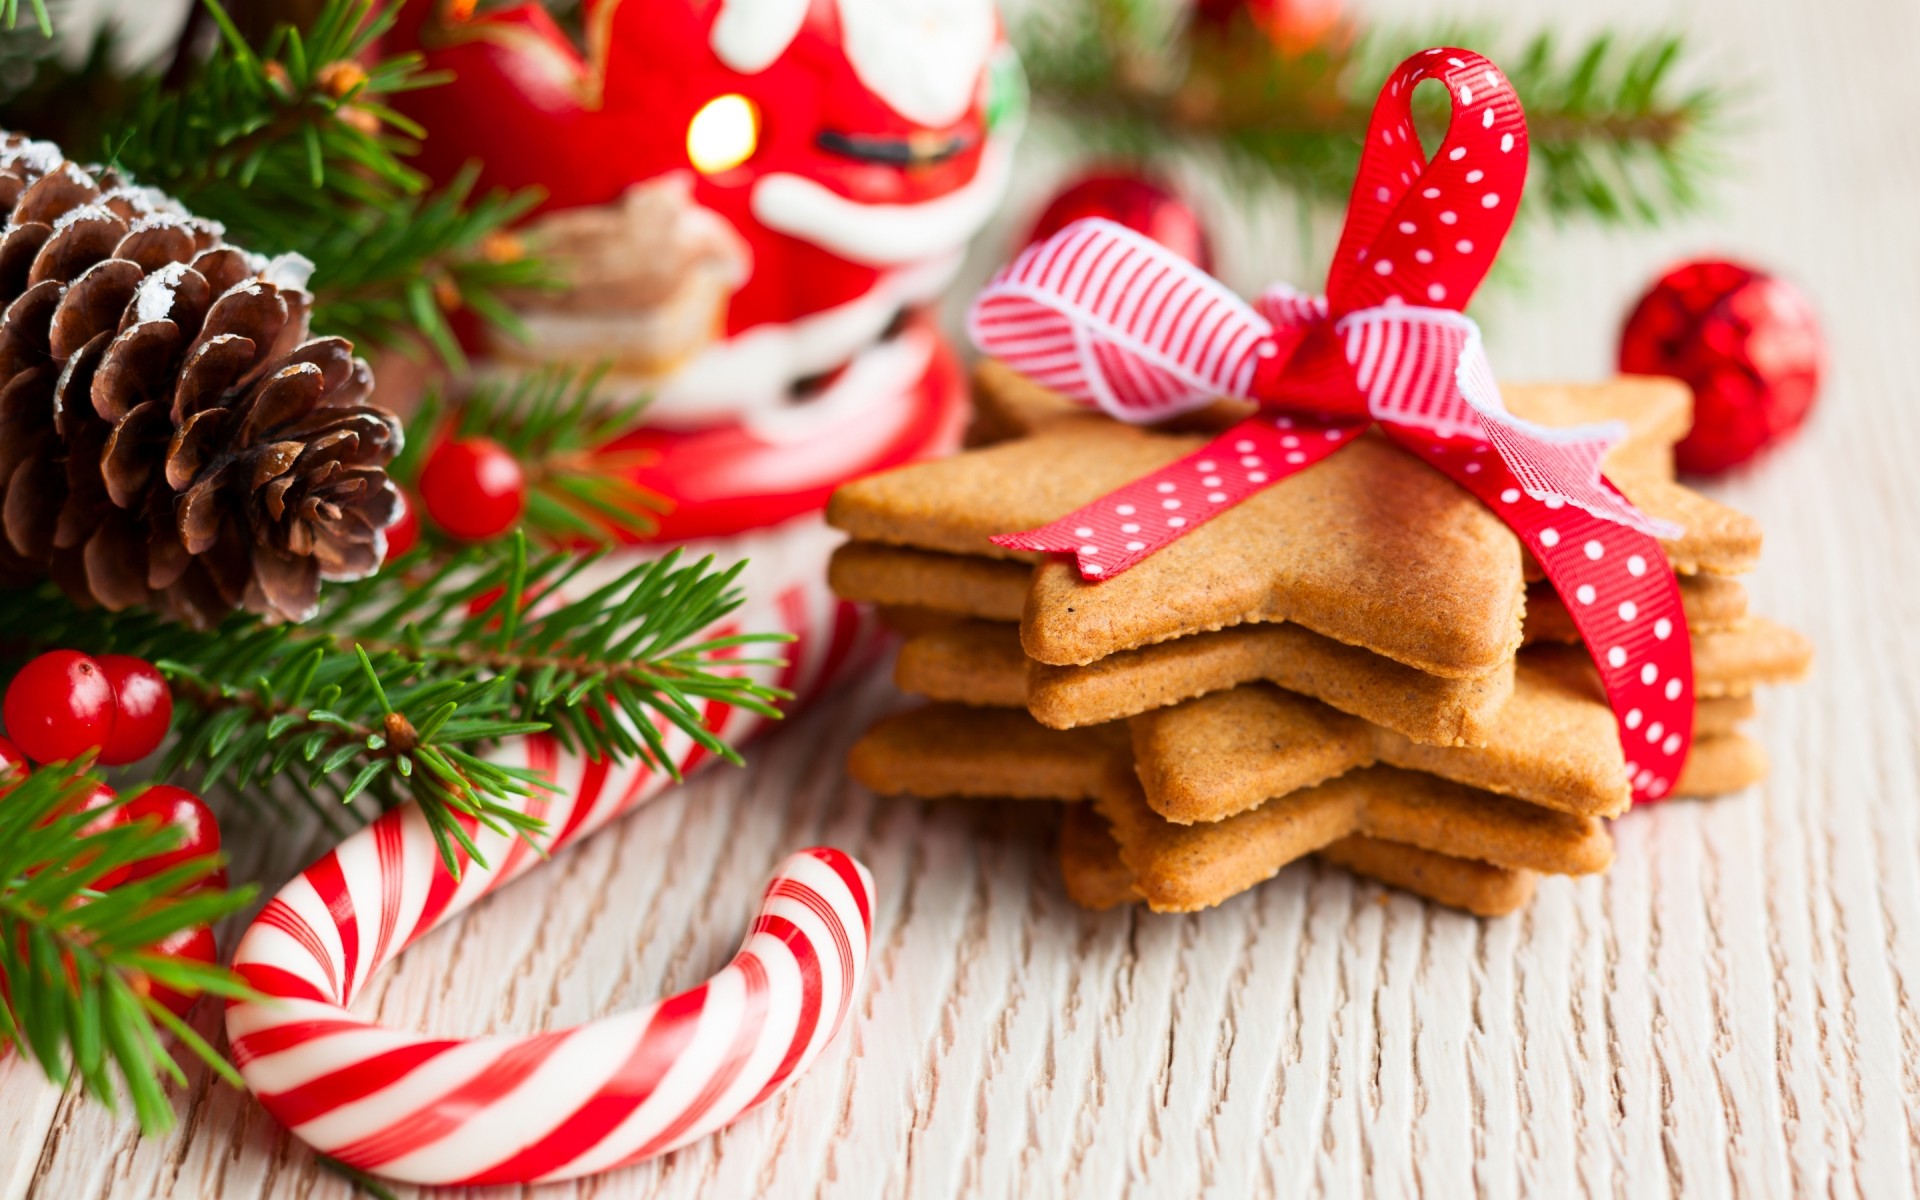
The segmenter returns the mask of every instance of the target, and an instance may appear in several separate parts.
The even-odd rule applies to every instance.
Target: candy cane
[[[713,1132],[774,1095],[806,1070],[840,1026],[865,973],[875,892],[867,869],[837,849],[811,849],[789,856],[774,875],[743,946],[727,966],[704,984],[646,1007],[564,1030],[522,1037],[430,1038],[357,1019],[347,1010],[372,975],[420,936],[542,860],[521,841],[480,828],[474,834],[488,867],[469,866],[457,882],[443,867],[423,816],[410,804],[381,818],[328,853],[270,901],[237,947],[235,967],[269,1002],[230,1004],[226,1018],[235,1063],[264,1106],[314,1149],[374,1174],[421,1184],[525,1183],[575,1177],[641,1161]],[[805,696],[827,685],[876,643],[871,623],[824,591],[821,532],[808,525],[753,563],[749,594],[772,598],[754,613],[734,615],[721,630],[785,628],[799,639],[786,648],[789,665],[769,679]],[[555,851],[665,790],[669,777],[636,764],[611,765],[562,753],[550,738],[533,736],[502,748],[503,760],[552,772],[558,789],[528,803],[546,822]],[[764,724],[756,715],[715,703],[705,714],[709,729],[735,745]],[[686,772],[708,758],[693,740],[669,728],[667,751]]]

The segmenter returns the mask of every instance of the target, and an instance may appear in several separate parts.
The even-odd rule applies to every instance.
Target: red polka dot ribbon
[[[1476,494],[1520,536],[1565,602],[1594,658],[1618,721],[1636,801],[1667,795],[1690,748],[1693,700],[1690,644],[1674,575],[1657,540],[1681,531],[1638,511],[1600,472],[1602,457],[1626,432],[1618,423],[1550,430],[1506,412],[1476,325],[1460,312],[1487,272],[1512,222],[1524,183],[1528,145],[1523,110],[1509,82],[1486,58],[1468,51],[1436,47],[1407,59],[1390,75],[1376,103],[1342,235],[1322,297],[1278,285],[1250,306],[1200,269],[1150,240],[1107,220],[1084,220],[1029,248],[987,285],[969,311],[970,332],[979,348],[1054,389],[1130,423],[1164,419],[1228,396],[1256,400],[1264,409],[1200,449],[1046,526],[993,539],[1010,548],[1073,554],[1083,579],[1110,579],[1234,504],[1332,454],[1377,421],[1394,441]],[[1445,139],[1429,162],[1414,131],[1410,97],[1425,80],[1443,85],[1453,108]]]

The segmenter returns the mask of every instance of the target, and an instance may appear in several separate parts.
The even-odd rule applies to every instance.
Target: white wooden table
[[[879,679],[808,715],[755,752],[746,771],[712,773],[600,835],[431,936],[373,988],[362,1011],[445,1035],[534,1030],[629,1006],[700,979],[729,955],[764,873],[786,850],[818,840],[845,846],[873,866],[881,891],[871,980],[847,1030],[796,1089],[735,1128],[653,1164],[538,1196],[859,1197],[1390,1194],[1897,1194],[1920,1189],[1920,490],[1920,396],[1911,360],[1920,338],[1920,137],[1919,6],[1703,0],[1626,6],[1695,29],[1723,72],[1758,81],[1716,217],[1663,235],[1533,237],[1523,248],[1538,285],[1491,312],[1495,360],[1510,377],[1594,377],[1607,372],[1618,321],[1634,291],[1671,257],[1717,249],[1741,253],[1798,279],[1825,312],[1834,356],[1831,383],[1808,436],[1719,493],[1765,522],[1769,550],[1753,588],[1757,608],[1813,634],[1821,654],[1812,684],[1765,697],[1759,729],[1775,760],[1771,781],[1746,796],[1638,811],[1617,824],[1618,864],[1604,879],[1547,882],[1523,916],[1477,922],[1309,865],[1198,917],[1079,913],[1060,894],[1041,812],[1015,805],[942,806],[876,801],[843,778],[842,753],[871,716],[897,701]],[[246,1098],[195,1074],[173,1136],[140,1141],[130,1125],[14,1063],[0,1066],[0,1197],[338,1197],[350,1192]],[[235,818],[228,838],[269,855],[239,862],[239,876],[283,879],[321,848],[305,829],[272,836]],[[1227,242],[1242,288],[1289,264],[1282,216]],[[1587,5],[1511,5],[1523,25]]]

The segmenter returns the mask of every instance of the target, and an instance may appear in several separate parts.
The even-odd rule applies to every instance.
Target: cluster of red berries
[[[65,761],[95,750],[100,763],[114,766],[134,762],[154,752],[164,738],[171,720],[172,697],[165,679],[149,662],[126,655],[88,656],[69,649],[42,654],[21,668],[8,686],[0,710],[7,736],[0,736],[0,793],[30,773],[31,765]],[[85,834],[140,821],[179,829],[182,837],[175,849],[112,869],[93,884],[102,891],[153,876],[187,861],[218,853],[222,839],[214,815],[198,795],[172,785],[151,786],[125,804],[115,806],[116,792],[97,782],[71,809],[82,813],[103,810],[82,829]],[[152,955],[214,963],[216,950],[211,928],[201,925],[177,932],[150,948]],[[176,1015],[184,1015],[196,999],[153,984],[152,995]],[[197,886],[225,888],[224,868],[203,879]]]
[[[171,718],[172,698],[165,680],[149,662],[127,655],[89,656],[73,650],[56,650],[42,654],[24,666],[7,687],[0,717],[10,738],[25,756],[38,764],[70,760],[95,749],[103,766],[125,765],[151,754],[165,737]]]

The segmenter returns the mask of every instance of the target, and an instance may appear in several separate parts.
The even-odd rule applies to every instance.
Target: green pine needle
[[[707,706],[721,703],[775,718],[785,693],[739,676],[742,668],[769,661],[740,651],[790,640],[785,635],[745,634],[699,643],[694,638],[740,606],[739,564],[720,570],[711,558],[685,564],[677,553],[616,571],[597,555],[529,553],[523,533],[502,543],[465,548],[439,560],[419,551],[369,580],[328,585],[319,615],[305,625],[269,625],[238,615],[212,631],[194,632],[138,610],[119,614],[75,609],[48,586],[0,593],[0,628],[34,631],[32,649],[70,644],[146,657],[169,677],[177,701],[176,735],[164,773],[190,772],[254,798],[289,794],[324,816],[335,817],[363,798],[385,808],[416,800],[456,874],[463,858],[482,862],[471,837],[476,827],[535,839],[543,824],[525,812],[525,799],[552,785],[540,773],[487,762],[485,751],[505,738],[548,731],[568,749],[621,761],[639,760],[676,779],[676,764],[662,752],[661,728],[675,728],[716,756],[738,763],[740,757],[705,726]]]
[[[97,886],[108,872],[178,847],[181,831],[149,821],[92,829],[103,810],[79,811],[76,803],[98,782],[84,764],[44,767],[0,796],[0,977],[6,1001],[0,1003],[0,1044],[12,1044],[36,1061],[53,1081],[76,1077],[89,1094],[112,1107],[125,1094],[144,1132],[164,1130],[174,1121],[164,1081],[185,1079],[155,1028],[167,1030],[216,1073],[238,1085],[234,1071],[208,1043],[152,998],[151,986],[163,986],[182,993],[257,998],[236,976],[222,967],[154,956],[147,948],[182,930],[218,921],[250,904],[255,889],[190,891],[223,862],[218,856],[203,857],[103,892]]]
[[[43,37],[51,39],[54,34],[52,19],[44,0],[30,0],[30,6],[38,29]],[[18,27],[21,14],[20,0],[0,0],[0,22],[8,31]]]
[[[550,544],[618,545],[624,537],[649,532],[669,502],[632,481],[632,470],[646,461],[644,454],[604,449],[641,423],[647,398],[609,399],[598,391],[606,371],[550,368],[515,377],[511,382],[487,381],[471,385],[452,406],[438,393],[430,394],[408,423],[407,445],[389,472],[401,484],[413,487],[428,451],[445,438],[483,435],[503,445],[526,473],[529,496],[523,523]]]
[[[59,142],[78,159],[98,146],[103,159],[142,184],[161,188],[199,215],[224,224],[228,241],[260,254],[298,252],[315,262],[313,326],[367,348],[426,349],[456,369],[466,364],[448,314],[464,308],[511,334],[519,331],[503,293],[548,285],[547,266],[496,236],[538,202],[538,192],[478,194],[472,170],[435,189],[408,161],[426,133],[387,103],[398,93],[446,83],[450,75],[424,70],[419,54],[378,57],[379,38],[393,25],[398,6],[367,0],[328,0],[308,29],[281,26],[261,47],[251,47],[217,0],[200,0],[220,34],[210,54],[181,73],[158,61],[126,66],[104,33],[81,71],[48,54],[29,57],[34,83],[4,115],[4,123]],[[0,0],[0,16],[9,29],[19,16],[20,0]]]

